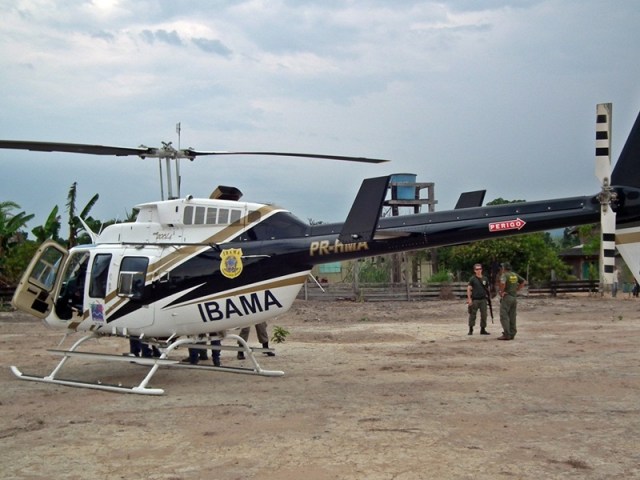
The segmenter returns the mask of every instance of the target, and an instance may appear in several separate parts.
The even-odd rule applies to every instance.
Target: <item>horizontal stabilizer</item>
[[[486,190],[479,190],[477,191],[463,192],[460,196],[455,206],[455,209],[462,209],[467,208],[478,207],[482,206],[485,196]]]
[[[372,240],[376,228],[379,220],[383,205],[384,200],[386,196],[390,177],[384,176],[364,180],[361,186],[341,231],[338,239],[343,243],[352,243]]]

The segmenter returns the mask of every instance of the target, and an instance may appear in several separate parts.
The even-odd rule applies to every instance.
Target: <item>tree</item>
[[[12,214],[12,210],[21,208],[17,203],[10,201],[2,201],[0,204],[0,283],[11,285],[16,283],[22,271],[22,265],[15,266],[15,252],[20,250],[20,246],[26,237],[21,231],[34,216],[33,214],[27,214],[23,211],[16,214]]]
[[[0,204],[0,261],[5,258],[9,249],[19,241],[18,234],[34,216],[33,214],[27,214],[23,211],[16,214],[11,213],[12,210],[21,208],[17,203],[10,201],[2,201]]]
[[[466,245],[446,247],[439,250],[440,260],[452,271],[471,273],[474,262],[489,266],[496,262],[508,261],[517,272],[524,276],[528,274],[530,283],[536,283],[550,280],[552,270],[558,278],[562,278],[568,274],[569,268],[557,257],[557,248],[547,232],[538,232],[529,234],[492,240],[485,240]]]
[[[84,228],[78,217],[82,218],[92,229],[96,228],[96,223],[101,226],[101,224],[91,217],[89,217],[89,213],[98,200],[99,198],[99,193],[94,195],[82,210],[78,216],[76,216],[77,182],[74,182],[71,186],[68,194],[66,207],[69,218],[69,228],[68,247],[70,248],[78,244],[78,232]],[[83,242],[88,241],[88,236],[83,238]]]
[[[599,255],[601,243],[600,228],[600,224],[589,224],[578,227],[578,234],[580,243],[583,245],[583,253],[587,255]]]
[[[58,214],[58,207],[56,204],[53,208],[44,224],[36,227],[31,230],[38,244],[44,242],[45,240],[52,239],[60,243],[61,241],[59,234],[61,226],[60,221],[60,217]]]
[[[508,261],[514,269],[524,276],[528,274],[530,283],[535,283],[550,280],[552,270],[558,278],[563,278],[569,273],[569,267],[562,262],[557,255],[558,247],[547,231],[491,240],[485,240],[466,245],[439,248],[439,262],[451,271],[471,274],[474,262],[489,266],[496,262]],[[494,205],[523,202],[521,200],[512,202],[499,198],[487,204]]]
[[[559,245],[562,249],[566,249],[571,248],[577,246],[580,242],[580,238],[576,233],[577,231],[575,227],[566,227],[563,231],[563,235],[560,240]]]
[[[0,283],[4,283],[8,285],[17,285],[21,277],[39,246],[36,242],[27,240],[16,244],[12,247],[8,255],[4,256],[2,260],[0,279]]]
[[[69,230],[68,243],[69,248],[70,248],[76,245],[76,235],[77,231],[76,224],[77,222],[75,218],[75,206],[77,190],[77,182],[74,182],[71,186],[68,193],[66,207],[67,207],[68,219]]]

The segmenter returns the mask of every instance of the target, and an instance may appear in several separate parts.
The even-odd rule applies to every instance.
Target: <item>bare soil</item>
[[[276,357],[260,357],[262,367],[286,371],[283,377],[271,378],[181,369],[160,369],[151,386],[165,388],[165,396],[155,397],[121,394],[20,381],[8,369],[15,364],[28,373],[46,375],[59,359],[45,350],[58,345],[62,334],[46,329],[40,322],[18,313],[0,313],[0,477],[10,479],[235,479],[288,480],[363,479],[378,480],[449,479],[640,479],[640,299],[577,296],[561,298],[520,298],[517,337],[513,342],[496,341],[501,331],[498,318],[489,326],[490,336],[467,335],[465,301],[440,301],[405,303],[297,302],[291,311],[271,323],[291,332],[286,342],[276,346]],[[136,384],[145,375],[145,366],[71,358],[64,376]],[[106,338],[92,344],[93,350],[118,354],[129,349],[124,339]],[[223,352],[223,365],[247,365],[231,352]]]

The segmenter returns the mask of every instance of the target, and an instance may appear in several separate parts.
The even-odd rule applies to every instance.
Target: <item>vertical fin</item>
[[[639,113],[627,139],[624,147],[619,157],[611,176],[611,185],[626,186],[640,188],[640,113]]]
[[[373,238],[380,216],[383,207],[383,203],[387,193],[390,176],[380,177],[365,179],[360,188],[338,238],[343,243],[351,243],[365,241],[369,241]]]
[[[480,191],[463,192],[460,196],[454,208],[455,209],[460,209],[476,207],[481,207],[483,203],[486,191],[487,190],[478,190]]]

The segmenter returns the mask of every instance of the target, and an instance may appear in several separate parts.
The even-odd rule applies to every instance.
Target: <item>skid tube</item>
[[[234,334],[225,334],[223,338],[237,341],[239,346],[223,345],[211,345],[202,342],[182,344],[182,346],[201,350],[240,351],[244,352],[246,357],[251,363],[253,367],[237,367],[194,365],[182,362],[174,363],[166,366],[173,368],[185,368],[207,370],[222,371],[230,373],[235,373],[274,377],[284,376],[284,372],[275,370],[266,370],[261,367],[255,357],[254,352],[264,352],[273,351],[270,349],[250,347],[242,337]]]
[[[158,343],[162,350],[160,357],[156,358],[145,358],[122,355],[115,355],[81,351],[76,349],[87,340],[101,337],[101,335],[89,334],[79,339],[67,350],[48,350],[48,352],[64,356],[48,376],[38,376],[23,373],[17,366],[10,367],[13,374],[21,380],[100,390],[121,393],[130,393],[146,395],[164,395],[164,389],[147,387],[150,381],[160,367],[177,367],[219,371],[267,376],[282,376],[285,372],[266,370],[262,369],[255,358],[252,348],[240,337],[236,335],[227,335],[223,337],[236,340],[241,346],[208,345],[207,343],[195,341],[191,338],[180,338],[168,344]],[[70,357],[90,358],[96,360],[128,362],[150,367],[149,371],[140,383],[133,387],[97,382],[85,382],[76,380],[59,378],[58,375]],[[168,359],[168,354],[177,348],[183,346],[200,349],[240,350],[244,351],[253,364],[253,368],[201,366],[182,363],[177,360]]]

